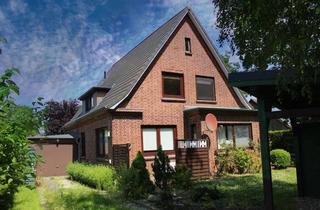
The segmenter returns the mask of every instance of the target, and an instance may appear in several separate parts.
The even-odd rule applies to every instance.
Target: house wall
[[[142,150],[141,141],[141,125],[176,125],[177,129],[177,139],[185,139],[190,134],[187,134],[188,128],[185,128],[184,113],[184,105],[190,105],[220,107],[230,107],[237,108],[243,106],[235,96],[231,88],[227,83],[226,79],[196,31],[188,19],[181,24],[179,29],[174,35],[156,61],[149,70],[143,81],[126,103],[122,104],[121,108],[126,109],[137,109],[142,110],[143,114],[141,119],[121,118],[116,118],[112,120],[112,127],[113,131],[112,135],[114,144],[127,143],[131,143],[130,162],[135,156],[138,150]],[[181,102],[175,101],[167,101],[162,98],[162,71],[171,72],[183,73],[184,77],[185,101]],[[196,75],[215,77],[215,81],[216,103],[200,103],[196,101],[196,86],[195,79]],[[258,129],[256,119],[243,114],[239,116],[222,117],[218,119],[221,122],[238,122],[240,121],[252,123],[253,136],[255,141],[257,141],[258,135]],[[191,38],[192,56],[186,55],[184,49],[184,41],[185,37]],[[212,153],[210,159],[214,168],[214,158]],[[204,127],[203,123],[198,123],[199,128]],[[150,167],[151,160],[147,163]],[[152,157],[145,158],[152,160]]]
[[[102,161],[107,161],[105,160],[97,160],[96,155],[96,129],[101,128],[106,128],[110,130],[111,130],[111,120],[112,118],[110,114],[106,113],[104,113],[92,119],[84,121],[78,124],[76,128],[75,128],[70,132],[75,132],[79,133],[79,134],[83,132],[85,133],[86,147],[86,154],[85,161],[91,162]],[[112,142],[109,142],[109,157],[112,157]]]

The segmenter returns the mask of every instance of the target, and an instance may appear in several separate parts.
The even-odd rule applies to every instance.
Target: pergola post
[[[269,119],[267,119],[266,112],[270,112],[271,108],[270,104],[266,103],[266,100],[262,98],[258,98],[258,114],[259,118],[260,138],[261,151],[262,167],[262,176],[263,180],[264,196],[264,204],[265,208],[269,210],[273,210],[273,202],[272,181],[271,170],[270,161],[269,142],[268,135],[269,123]]]

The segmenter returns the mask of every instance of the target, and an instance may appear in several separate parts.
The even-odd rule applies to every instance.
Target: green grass
[[[224,197],[216,201],[217,206],[223,208],[250,208],[261,207],[263,204],[263,191],[262,174],[254,174],[250,175],[229,175],[217,178],[211,181],[207,182],[201,182],[201,184],[217,185],[218,190],[222,193],[223,196]],[[273,185],[273,189],[275,206],[278,209],[292,209],[292,202],[294,197],[297,196],[296,181],[296,172],[295,168],[288,168],[284,170],[272,170]]]
[[[65,210],[76,210],[80,209],[93,210],[107,209],[114,210],[126,209],[123,204],[115,194],[109,194],[109,193],[92,189],[85,186],[79,185],[79,187],[75,189],[62,189],[57,192],[54,192],[48,189],[45,189],[44,192],[45,199],[47,200],[46,205],[47,209]]]
[[[15,194],[13,207],[12,210],[41,210],[43,209],[40,204],[39,195],[37,190],[35,189],[30,189],[23,186],[21,186],[20,188],[19,186],[18,192]]]

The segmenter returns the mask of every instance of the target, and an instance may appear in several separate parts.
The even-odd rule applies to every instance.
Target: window
[[[108,155],[109,143],[109,136],[110,132],[105,128],[100,128],[96,130],[96,138],[97,152],[96,150],[97,157],[104,157]]]
[[[191,39],[186,37],[185,40],[185,53],[187,54],[191,54]]]
[[[173,151],[174,149],[174,128],[172,127],[159,127],[155,128],[142,128],[143,152],[155,152],[160,145],[161,145],[163,150],[166,151]]]
[[[210,77],[208,77],[196,76],[196,84],[197,100],[215,101],[215,91],[214,82],[214,78]]]
[[[86,149],[85,144],[85,133],[81,133],[80,145],[81,149],[80,152],[81,150],[80,157],[85,157],[86,155],[86,151],[85,147]]]
[[[88,97],[90,98],[85,99],[85,110],[86,112],[90,110],[92,107],[92,97]]]
[[[163,73],[163,97],[176,98],[184,98],[184,86],[183,75],[181,74],[167,73]]]
[[[218,127],[218,149],[220,149],[224,148],[228,146],[239,147],[249,147],[249,144],[252,138],[251,137],[251,125],[236,125],[220,124]]]

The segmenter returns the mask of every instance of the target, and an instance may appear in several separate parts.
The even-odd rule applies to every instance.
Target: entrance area
[[[192,171],[192,176],[195,177],[207,178],[210,176],[209,165],[209,144],[210,140],[208,139],[201,139],[197,140],[179,140],[177,141],[176,160],[177,164],[183,164],[189,167]]]

